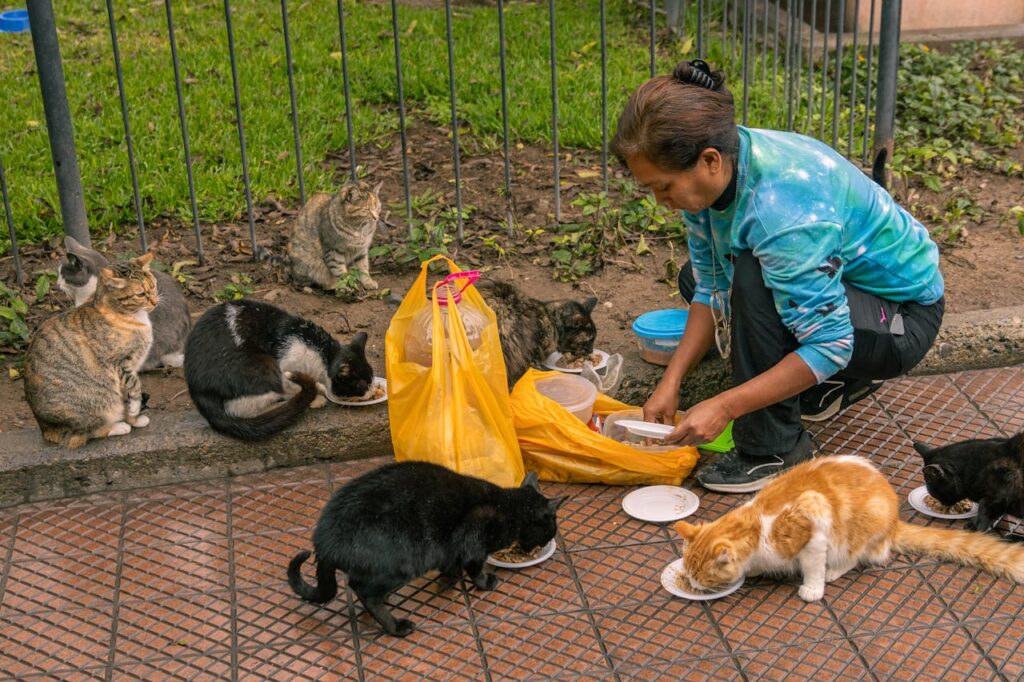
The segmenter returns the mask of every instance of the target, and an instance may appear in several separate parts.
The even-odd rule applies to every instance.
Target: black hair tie
[[[711,70],[708,64],[704,60],[696,59],[689,63],[691,68],[685,78],[685,82],[704,87],[710,90],[714,90],[716,86],[714,79],[711,74]]]

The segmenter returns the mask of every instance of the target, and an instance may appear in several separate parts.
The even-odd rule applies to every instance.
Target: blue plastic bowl
[[[27,10],[23,9],[18,9],[0,13],[0,32],[13,33],[23,33],[29,31],[29,18]]]
[[[641,358],[654,364],[667,365],[684,332],[688,316],[688,311],[674,308],[651,311],[641,315],[633,322],[632,329],[638,340]]]

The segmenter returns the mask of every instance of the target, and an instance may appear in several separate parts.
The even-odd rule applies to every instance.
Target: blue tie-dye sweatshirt
[[[776,311],[801,344],[796,353],[805,361],[820,382],[847,366],[853,350],[853,327],[842,281],[891,301],[930,304],[942,297],[945,288],[938,266],[938,250],[925,227],[891,199],[889,194],[829,146],[800,134],[740,127],[736,197],[724,211],[708,209],[698,214],[682,212],[689,231],[688,243],[697,285],[693,301],[710,305],[712,291],[717,289],[726,302],[733,274],[729,255],[750,249],[761,264],[764,282],[773,292]]]

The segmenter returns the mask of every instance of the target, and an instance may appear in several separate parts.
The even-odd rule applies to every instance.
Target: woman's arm
[[[644,420],[657,421],[664,423],[672,423],[679,402],[679,390],[683,381],[692,369],[703,357],[714,343],[714,325],[710,308],[706,305],[694,302],[690,307],[684,334],[673,354],[662,378],[643,408]]]

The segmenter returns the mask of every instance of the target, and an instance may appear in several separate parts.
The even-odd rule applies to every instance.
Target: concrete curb
[[[36,429],[0,433],[0,507],[31,501],[256,472],[284,466],[294,466],[321,461],[340,461],[392,454],[386,404],[352,409],[329,406],[308,414],[294,427],[258,444],[239,441],[215,433],[195,411],[164,413],[149,426],[124,437],[93,441],[78,450],[67,450],[44,443]],[[1024,305],[947,316],[934,347],[913,374],[932,374],[1015,365],[1024,361]],[[684,386],[683,403],[689,405],[722,391],[730,382],[728,364],[712,353]],[[615,397],[628,403],[642,404],[656,384],[663,370],[643,362],[631,352],[623,365],[625,379]]]

